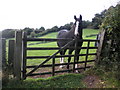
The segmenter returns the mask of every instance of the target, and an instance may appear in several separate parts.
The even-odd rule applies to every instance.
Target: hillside
[[[87,39],[86,35],[87,36],[94,34],[92,35],[97,34],[99,33],[99,30],[93,29],[83,29],[83,38],[86,39]],[[50,33],[41,37],[38,38],[56,38],[56,37],[58,33],[59,32],[52,32],[54,33]],[[88,38],[94,39],[97,37],[95,36],[94,37],[90,37]]]

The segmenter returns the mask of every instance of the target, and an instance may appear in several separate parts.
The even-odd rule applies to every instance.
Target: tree
[[[40,27],[39,30],[41,32],[45,31],[45,28],[44,27]]]
[[[99,13],[95,14],[95,16],[96,17],[92,18],[92,25],[94,29],[99,29],[100,25],[101,25],[103,20],[105,17],[106,11],[108,10],[106,10],[102,11],[99,15]]]
[[[60,26],[59,30],[65,29],[70,30],[72,25],[73,25],[73,22],[71,22],[64,25],[65,26]]]
[[[52,32],[56,32],[60,30],[59,29],[58,26],[53,26],[55,27],[52,27],[50,31]]]
[[[17,30],[13,29],[6,29],[2,31],[2,38],[14,38],[15,36],[15,31]]]
[[[32,36],[34,39],[35,35],[35,32],[31,32],[30,36],[31,34],[31,38]]]
[[[29,35],[30,35],[32,31],[33,33],[34,29],[32,28],[26,27],[22,30],[28,33],[26,34]]]
[[[87,20],[88,21],[83,20],[82,23],[83,28],[87,28],[91,27],[91,22]]]

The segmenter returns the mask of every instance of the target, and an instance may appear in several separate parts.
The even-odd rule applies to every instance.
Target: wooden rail
[[[66,65],[69,63],[63,63],[59,64],[61,63],[57,64],[59,63],[55,64],[55,66]],[[41,66],[42,67],[52,67],[52,64],[49,64]],[[34,65],[32,66],[26,66],[26,68],[34,68],[38,65]],[[85,61],[79,61],[78,63],[77,61],[78,64],[83,63],[85,63]],[[86,61],[87,62],[94,62],[96,60],[88,60],[90,61]],[[74,64],[74,62],[70,62],[70,66],[72,64]]]
[[[26,59],[36,59],[45,58],[49,58],[51,56],[27,56]],[[66,57],[74,57],[74,55],[56,55],[55,58]],[[90,53],[88,54],[87,55],[97,55],[97,53]],[[80,54],[76,56],[87,56],[85,55],[87,54]]]
[[[33,73],[27,76],[33,76],[40,75],[53,74],[52,72],[46,72],[42,73]],[[60,73],[73,71],[73,69],[68,69],[70,70],[66,70],[56,71],[53,73]],[[75,68],[75,70],[85,69],[85,67],[81,67],[79,68]],[[93,66],[86,66],[86,68],[91,68]]]
[[[57,47],[29,47],[25,49],[29,50],[59,50],[61,48]],[[97,49],[99,47],[80,47],[80,49]],[[68,47],[70,48],[66,48],[69,49],[74,49],[74,47]],[[77,49],[79,49],[78,47]]]
[[[58,39],[54,39],[50,38],[52,39],[48,38],[28,38],[26,39],[27,41],[52,41],[65,40],[66,42],[66,40],[70,41],[74,39],[64,39],[66,38]],[[81,42],[81,41],[86,42],[90,41],[91,42],[99,42],[99,40],[91,39],[84,39],[82,40],[77,40]],[[25,39],[23,38],[24,41]]]

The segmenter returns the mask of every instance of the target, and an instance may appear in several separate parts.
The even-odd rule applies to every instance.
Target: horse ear
[[[77,18],[76,15],[74,15],[74,18],[77,22]]]
[[[82,15],[80,15],[80,20],[82,20]]]

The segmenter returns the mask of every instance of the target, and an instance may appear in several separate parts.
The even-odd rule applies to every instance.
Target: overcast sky
[[[50,28],[56,25],[59,26],[63,25],[67,23],[72,22],[74,21],[73,16],[75,15],[79,16],[80,13],[83,17],[83,20],[89,20],[91,21],[94,16],[94,14],[99,13],[105,9],[109,8],[112,4],[113,5],[115,6],[119,0],[0,0],[0,30],[7,29],[22,29],[26,27],[35,28],[39,28],[42,26],[46,28]]]

